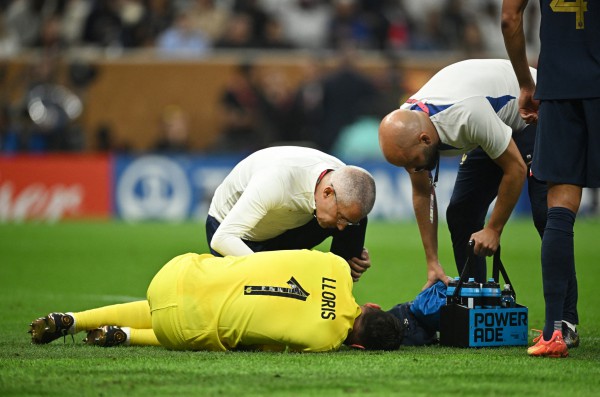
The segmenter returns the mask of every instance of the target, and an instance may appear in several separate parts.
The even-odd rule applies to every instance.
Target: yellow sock
[[[75,332],[77,332],[94,329],[106,325],[135,328],[141,330],[145,329],[152,330],[152,321],[148,302],[144,300],[129,303],[112,305],[89,310],[80,312],[72,313],[75,320]]]
[[[129,341],[129,345],[136,346],[161,346],[155,335],[152,329],[140,329],[130,328]]]

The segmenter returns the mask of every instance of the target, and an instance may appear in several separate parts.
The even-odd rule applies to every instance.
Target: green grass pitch
[[[571,350],[568,359],[539,359],[526,357],[525,347],[469,349],[439,347],[403,348],[397,352],[371,353],[348,351],[321,354],[172,352],[161,348],[140,347],[104,349],[82,345],[83,334],[76,335],[75,342],[59,340],[44,346],[31,345],[26,332],[30,321],[51,311],[76,311],[141,298],[154,273],[173,256],[189,251],[207,252],[202,223],[168,224],[164,223],[68,222],[53,225],[34,223],[0,225],[0,396],[58,395],[63,396],[235,396],[297,396],[364,396],[434,396],[598,396],[600,391],[600,224],[598,220],[581,218],[576,225],[576,256],[578,273],[581,347]],[[386,309],[397,303],[413,299],[425,282],[425,266],[416,224],[370,222],[367,243],[374,265],[355,286],[357,302],[378,302]],[[503,260],[515,285],[520,303],[529,307],[530,328],[542,328],[544,313],[539,256],[540,242],[530,221],[514,219],[507,226],[502,239]],[[440,226],[440,256],[448,275],[456,276],[446,227]]]

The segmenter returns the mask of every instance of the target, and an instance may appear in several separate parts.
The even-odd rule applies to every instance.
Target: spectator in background
[[[173,105],[169,105],[163,111],[160,120],[160,136],[154,147],[154,151],[172,154],[181,154],[189,151],[189,122],[188,117],[180,107]]]
[[[265,22],[264,36],[260,43],[260,47],[264,49],[273,50],[286,50],[293,49],[294,45],[289,41],[288,41],[284,35],[283,27],[278,19],[271,17]]]
[[[263,10],[259,1],[257,0],[234,0],[233,13],[246,15],[251,21],[251,42],[256,44],[260,43],[264,40],[266,24],[269,18],[268,14]]]
[[[284,140],[287,131],[293,130],[294,124],[291,114],[293,103],[293,92],[291,89],[285,73],[281,70],[275,67],[263,68],[256,78],[256,91],[259,103],[257,127],[265,137],[267,144]]]
[[[385,0],[360,0],[361,12],[369,28],[371,40],[371,49],[384,50],[388,48],[388,34],[391,25],[388,15],[390,15],[396,10],[402,8],[403,2],[389,2]]]
[[[463,6],[463,0],[448,0],[441,8],[440,21],[441,34],[438,38],[441,42],[441,47],[445,49],[455,50],[461,48],[465,42],[465,28],[468,23],[468,18]]]
[[[248,153],[263,147],[267,144],[267,140],[258,126],[260,114],[260,100],[254,80],[254,67],[250,61],[237,66],[221,97],[220,103],[222,118],[222,129],[213,150],[220,152]]]
[[[54,52],[58,53],[68,47],[62,36],[61,29],[61,21],[59,17],[54,15],[48,17],[43,20],[39,34],[39,37],[35,40],[34,46],[48,52]]]
[[[246,62],[237,67],[221,98],[222,117],[222,131],[213,150],[222,152],[245,153],[267,147],[276,142],[287,141],[292,131],[296,128],[295,121],[292,117],[293,99],[294,94],[287,79],[287,75],[280,69],[274,66],[257,70],[251,62]]]
[[[317,57],[312,57],[305,60],[302,65],[302,79],[293,97],[290,117],[292,121],[290,129],[282,131],[281,140],[289,142],[294,142],[307,146],[314,146],[313,138],[319,134],[323,116],[323,98],[324,94],[323,79],[324,74],[322,60]]]
[[[463,51],[462,40],[470,41],[468,54],[478,50],[472,43],[481,41],[485,48],[498,48],[491,34],[498,21],[492,16],[498,11],[494,0],[421,0],[417,2],[381,0],[179,0],[15,0],[0,3],[6,12],[7,29],[17,32],[21,48],[29,48],[34,44],[43,20],[53,15],[59,18],[61,26],[61,37],[69,45],[88,45],[106,48],[136,48],[153,46],[156,38],[173,24],[176,10],[184,11],[192,18],[194,29],[200,30],[211,43],[218,41],[230,42],[225,48],[289,48],[278,43],[289,43],[295,48],[312,49],[339,48],[349,41],[360,48],[383,50],[387,48],[432,51]],[[225,30],[236,13],[250,18],[249,35],[243,42],[226,39]],[[525,17],[529,22],[526,37],[531,48],[535,49],[537,40],[536,29],[540,6],[529,7]],[[274,45],[268,31],[271,21],[277,21],[283,32],[283,40],[276,40]]]
[[[320,59],[314,58],[307,60],[304,65],[304,77],[295,94],[290,116],[293,127],[281,138],[287,141],[302,142],[326,152],[330,152],[344,127],[352,124],[362,116],[376,114],[381,104],[381,96],[373,81],[355,67],[351,50],[347,49],[338,54],[337,64],[333,71],[325,73]]]
[[[69,1],[61,2],[57,11],[57,15],[60,16],[61,24],[61,36],[69,46],[80,45],[82,40],[83,32],[85,21],[90,12],[91,12],[92,2],[85,0],[71,0]]]
[[[115,141],[114,131],[110,123],[106,122],[101,122],[97,127],[94,134],[94,139],[93,146],[94,150],[101,152],[110,152],[116,150],[117,148]]]
[[[193,28],[201,32],[213,43],[222,36],[227,25],[227,22],[230,16],[230,13],[228,9],[224,7],[217,7],[214,0],[194,0],[189,9],[186,10],[192,20]]]
[[[99,0],[95,2],[93,7],[85,22],[83,33],[83,42],[86,44],[96,45],[102,47],[123,47],[122,36],[123,23],[119,11],[119,0]]]
[[[329,47],[334,48],[341,48],[349,44],[361,49],[380,50],[385,50],[388,46],[388,34],[391,25],[387,15],[392,15],[396,9],[401,7],[401,4],[394,4],[388,9],[383,9],[386,3],[385,0],[335,0],[333,3],[333,14],[330,21],[329,28]]]
[[[352,159],[354,162],[374,160],[379,161],[385,160],[378,144],[378,132],[381,119],[387,114],[398,107],[406,99],[405,94],[402,68],[398,60],[388,56],[386,71],[378,74],[374,80],[378,93],[378,100],[373,102],[371,106],[365,107],[363,114],[359,115],[356,120],[342,129],[332,149],[332,154],[344,160]]]
[[[397,108],[403,103],[407,96],[404,74],[404,67],[401,60],[391,53],[387,53],[385,58],[386,66],[384,71],[374,76],[374,83],[379,93],[379,104],[374,113],[378,114],[380,120],[385,115]]]
[[[156,43],[157,38],[165,31],[173,25],[176,15],[176,10],[172,1],[164,0],[147,0],[144,14],[140,22],[132,27],[129,32],[130,39],[134,46],[147,47],[153,47]]]
[[[320,150],[328,153],[337,139],[342,128],[352,123],[362,115],[371,113],[374,105],[376,106],[379,100],[379,94],[374,84],[369,78],[356,68],[354,61],[356,57],[352,49],[347,48],[340,52],[336,61],[337,65],[333,71],[324,77],[322,85],[323,89],[322,112],[321,122],[312,139]]]
[[[157,44],[158,49],[162,54],[167,56],[188,57],[196,57],[204,55],[208,53],[210,49],[210,42],[201,32],[195,29],[191,18],[184,10],[178,13],[172,26],[166,30],[158,37]]]
[[[370,29],[359,7],[358,0],[335,0],[333,3],[333,14],[329,23],[328,42],[328,47],[338,49],[351,45],[363,49],[368,49],[372,47],[372,39]]]
[[[386,14],[388,23],[385,41],[386,45],[385,48],[392,50],[401,50],[410,48],[411,39],[414,32],[414,23],[411,19],[409,14],[406,9],[403,2],[398,2],[395,7],[386,10]]]
[[[10,106],[6,103],[0,103],[0,152],[9,153],[19,152],[22,148],[23,142],[21,142],[22,135],[16,125],[12,124],[11,111]]]
[[[141,0],[121,0],[118,8],[122,26],[121,41],[124,47],[133,48],[140,46],[143,39],[139,33],[139,27],[143,21],[143,19],[146,9]]]
[[[482,43],[486,52],[490,56],[504,58],[506,53],[502,36],[497,33],[501,31],[500,20],[500,2],[493,0],[485,0],[479,8],[478,16],[475,20],[481,35]]]
[[[373,82],[377,91],[377,96],[369,106],[364,106],[361,114],[356,117],[355,121],[342,128],[332,148],[332,154],[344,160],[351,159],[356,162],[374,160],[378,161],[385,160],[379,147],[378,140],[379,125],[382,118],[401,104],[405,96],[403,71],[399,61],[391,56],[388,56],[386,69],[374,77]]]
[[[222,36],[215,42],[214,47],[224,49],[234,49],[255,48],[260,47],[258,43],[254,41],[253,30],[253,21],[248,15],[241,13],[237,13],[232,15],[227,24],[227,26]]]
[[[461,55],[468,58],[485,58],[485,45],[478,25],[473,18],[470,17],[465,20],[465,24],[462,28],[462,45],[458,47],[462,53]]]
[[[331,6],[320,0],[281,0],[278,8],[275,13],[275,17],[279,19],[284,29],[286,38],[295,46],[300,48],[315,49],[321,49],[325,47],[327,40],[328,25],[331,17]]]
[[[83,135],[81,130],[74,121],[81,115],[83,108],[81,99],[70,90],[60,79],[58,65],[59,59],[56,53],[50,51],[43,53],[38,63],[31,66],[26,87],[20,109],[24,114],[23,141],[23,147],[28,150],[36,152],[81,150],[83,146]]]
[[[413,26],[415,28],[411,30],[410,39],[410,48],[419,51],[439,51],[444,49],[444,34],[441,27],[441,11],[437,9],[431,9],[424,12],[422,23],[419,23],[419,19]]]
[[[33,46],[38,38],[43,18],[47,14],[44,9],[44,0],[14,0],[6,10],[6,25],[9,30],[17,33],[20,42],[20,46],[25,47]]]
[[[21,45],[20,38],[16,30],[8,26],[6,19],[4,14],[0,14],[0,58],[9,58],[15,56],[21,50]]]
[[[379,125],[383,116],[395,109],[403,103],[405,95],[403,73],[401,66],[395,58],[388,58],[388,66],[384,73],[379,73],[374,81],[378,92],[378,98],[369,106],[364,109],[364,113],[358,116],[357,120],[342,129],[332,149],[332,154],[344,160],[351,160],[355,162],[374,160],[379,161],[385,161],[378,142]]]

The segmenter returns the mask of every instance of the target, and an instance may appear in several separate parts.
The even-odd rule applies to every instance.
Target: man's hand
[[[360,278],[363,273],[371,266],[371,263],[368,251],[365,247],[361,254],[361,258],[354,257],[348,261],[351,271],[351,276],[356,283]]]
[[[481,256],[492,256],[496,251],[500,243],[500,234],[494,230],[490,228],[485,228],[471,235],[471,240],[475,241],[474,250],[474,254]]]
[[[440,263],[436,262],[437,263],[428,264],[427,275],[427,283],[423,286],[422,290],[424,290],[435,284],[438,280],[443,282],[447,285],[450,278],[446,275],[444,270]]]
[[[538,115],[539,101],[534,99],[533,96],[535,90],[535,86],[531,88],[522,88],[520,93],[519,102],[519,112],[523,120],[528,124],[537,123]]]

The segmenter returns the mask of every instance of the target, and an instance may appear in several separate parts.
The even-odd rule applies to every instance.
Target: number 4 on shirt
[[[569,1],[565,0],[553,0],[550,5],[553,12],[572,12],[576,13],[576,29],[584,29],[584,14],[587,10],[587,2],[583,0],[573,0]]]

